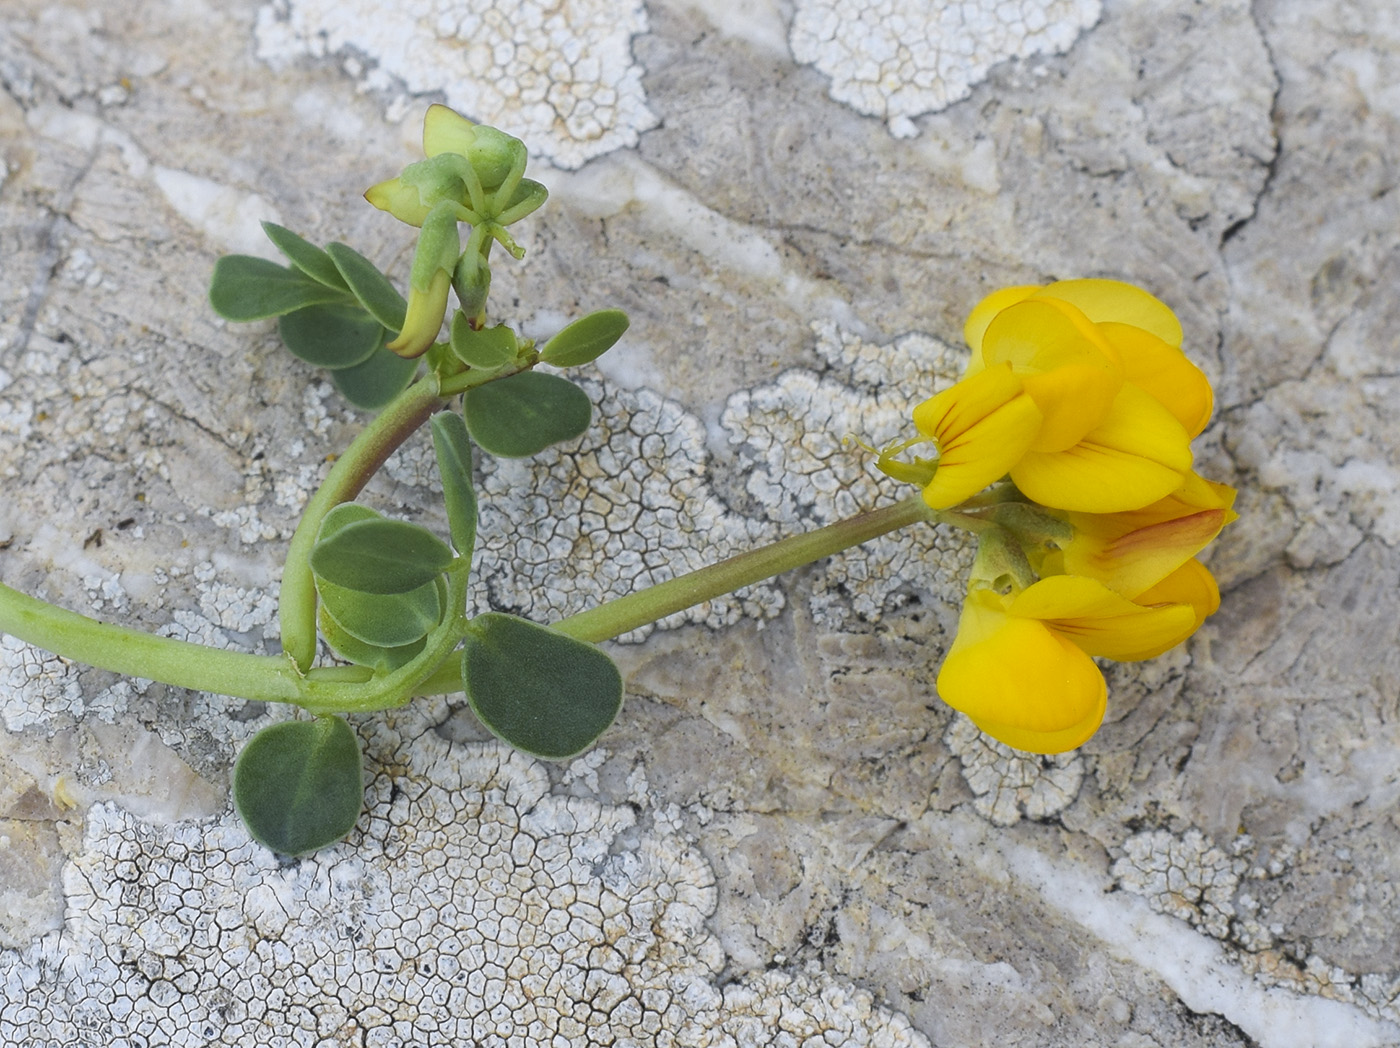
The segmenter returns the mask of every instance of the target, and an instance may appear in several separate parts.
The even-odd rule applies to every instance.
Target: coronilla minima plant
[[[233,802],[253,837],[277,852],[300,856],[349,835],[363,805],[362,750],[345,716],[394,708],[422,695],[460,693],[490,732],[522,751],[548,759],[568,758],[591,746],[615,720],[623,701],[622,676],[598,644],[705,601],[906,526],[954,526],[974,533],[978,545],[958,631],[936,682],[940,696],[991,735],[1016,748],[1050,754],[1082,745],[1103,721],[1108,692],[1095,658],[1146,660],[1187,639],[1218,606],[1216,584],[1196,557],[1232,518],[1233,490],[1196,475],[1190,444],[1212,414],[1211,386],[1181,350],[1182,331],[1170,309],[1145,291],[1111,280],[1080,280],[997,291],[973,308],[965,329],[972,356],[964,378],[914,409],[911,437],[878,451],[877,465],[896,482],[917,484],[918,492],[816,531],[793,536],[546,624],[494,611],[467,615],[478,519],[472,455],[526,457],[588,431],[592,402],[562,371],[593,361],[625,335],[628,318],[613,308],[592,312],[537,344],[490,312],[492,250],[520,259],[524,253],[508,229],[545,203],[546,188],[525,176],[528,157],[521,141],[434,105],[424,119],[424,158],[366,192],[366,199],[417,235],[406,296],[366,257],[340,242],[319,247],[280,225],[263,225],[286,264],[236,254],[217,261],[210,284],[211,307],[229,321],[275,320],[283,344],[373,417],[338,457],[306,507],[290,543],[279,592],[280,654],[260,655],[216,649],[96,621],[0,586],[0,631],[74,661],[186,688],[299,707],[305,715],[264,728],[245,745],[234,766]],[[394,450],[425,424],[430,430],[446,509],[446,534],[382,515],[356,498]]]

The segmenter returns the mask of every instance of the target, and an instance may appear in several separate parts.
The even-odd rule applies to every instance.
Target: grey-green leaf
[[[245,745],[234,766],[232,790],[235,807],[254,838],[271,850],[296,857],[340,841],[352,830],[363,806],[362,761],[358,738],[343,718],[322,716],[314,721],[287,721],[263,729]]]
[[[248,322],[285,314],[308,306],[345,301],[345,293],[328,287],[311,279],[299,271],[255,256],[227,255],[217,260],[212,273],[209,296],[211,305],[219,315],[231,321]]]
[[[453,353],[463,362],[475,368],[486,370],[495,370],[515,361],[519,347],[515,332],[506,325],[498,325],[480,330],[474,330],[465,314],[459,310],[454,315],[451,327],[450,343]]]
[[[326,252],[290,230],[271,222],[263,221],[262,229],[277,249],[291,261],[294,267],[323,285],[348,293],[349,287]]]
[[[336,505],[325,514],[318,529],[318,541],[323,541],[348,524],[363,520],[380,519],[381,515],[374,510],[355,502],[344,502]]]
[[[623,697],[622,679],[613,661],[598,648],[523,619],[500,613],[485,613],[470,623],[463,653],[463,676],[467,697],[475,713],[492,733],[516,748],[547,759],[564,759],[587,749],[612,724],[620,710]]]
[[[316,366],[331,369],[341,369],[365,363],[385,342],[385,328],[357,304],[309,306],[284,315],[278,321],[279,333],[287,347],[298,358]]]
[[[408,386],[417,370],[419,361],[402,358],[385,348],[380,348],[360,364],[331,371],[330,376],[333,385],[353,405],[365,410],[376,411],[384,407]]]
[[[442,482],[453,546],[460,557],[471,558],[477,526],[478,508],[472,475],[471,445],[466,426],[461,416],[451,412],[440,412],[432,416],[430,422],[438,468]]]
[[[392,594],[371,594],[338,586],[324,579],[317,579],[317,589],[324,609],[346,633],[358,640],[382,648],[402,647],[423,638],[440,622],[443,608],[438,579],[407,592]]]
[[[594,312],[571,323],[546,342],[540,353],[541,359],[557,367],[577,366],[594,360],[613,346],[628,329],[629,319],[622,310],[611,309]]]
[[[403,329],[407,303],[379,269],[365,257],[346,245],[333,242],[325,250],[355,296],[378,321],[391,331],[397,333]]]
[[[403,521],[379,518],[353,521],[318,539],[312,549],[309,560],[313,575],[334,585],[369,594],[406,594],[435,579],[446,570],[453,558],[451,549],[425,528]]]
[[[526,457],[553,444],[576,437],[586,430],[591,420],[592,405],[586,394],[571,382],[558,376],[533,372],[522,372],[504,379],[488,382],[467,391],[464,400],[464,413],[467,427],[473,439],[486,451],[502,457]]]
[[[390,672],[408,663],[425,648],[426,637],[401,647],[386,648],[366,643],[348,634],[328,613],[323,604],[318,610],[318,626],[322,636],[336,654],[349,662]]]

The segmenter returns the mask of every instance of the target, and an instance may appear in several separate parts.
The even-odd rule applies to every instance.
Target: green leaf
[[[516,361],[519,345],[514,331],[506,325],[498,325],[480,330],[474,330],[465,314],[459,310],[454,314],[451,329],[451,347],[453,352],[463,363],[485,370],[494,370]]]
[[[353,293],[371,315],[392,332],[402,331],[407,307],[404,299],[376,266],[362,255],[346,245],[333,242],[325,250]]]
[[[370,508],[354,502],[339,503],[326,513],[318,529],[317,541],[323,541],[348,524],[362,520],[381,519],[381,514]]]
[[[294,267],[323,285],[345,292],[351,290],[327,253],[293,232],[277,224],[265,221],[261,225],[265,233],[277,249],[291,261]]]
[[[460,557],[471,558],[477,526],[478,508],[472,476],[471,444],[463,417],[451,412],[439,412],[430,419],[435,452],[443,489],[453,545]]]
[[[379,518],[354,521],[344,524],[328,536],[319,537],[308,559],[314,575],[334,585],[369,594],[400,594],[409,592],[435,579],[446,570],[454,557],[449,547],[423,527],[403,521]]]
[[[382,347],[360,364],[330,371],[331,382],[352,405],[365,410],[376,411],[384,407],[408,386],[417,370],[418,360],[402,358]]]
[[[313,365],[330,369],[342,369],[364,363],[385,343],[385,330],[379,322],[368,316],[358,304],[309,306],[279,317],[278,325],[279,333],[287,347],[295,356]]]
[[[577,366],[594,360],[613,346],[628,329],[629,319],[622,310],[611,309],[594,312],[571,323],[546,342],[540,353],[541,359],[557,367]]]
[[[622,705],[622,679],[613,661],[598,648],[523,619],[500,613],[486,613],[472,620],[468,628],[463,655],[463,676],[467,697],[475,713],[492,733],[516,748],[547,759],[564,759],[585,750],[613,723]]]
[[[368,644],[351,636],[331,617],[323,605],[318,611],[318,625],[322,636],[337,655],[350,662],[390,672],[408,663],[425,648],[426,637],[401,647],[386,648]]]
[[[296,857],[340,841],[352,830],[363,806],[363,773],[359,740],[344,718],[322,717],[315,720],[282,722],[263,729],[245,745],[234,766],[232,789],[235,807],[254,838],[271,850]]]
[[[441,620],[443,608],[439,579],[434,580],[408,592],[389,594],[367,593],[338,586],[322,578],[317,578],[316,585],[324,610],[349,635],[359,641],[381,648],[393,648],[408,645],[425,637]]]
[[[467,391],[464,400],[464,415],[471,437],[486,451],[502,457],[526,457],[552,444],[575,438],[586,430],[591,420],[592,405],[585,393],[572,383],[558,376],[532,372],[522,372],[500,380],[487,382]]]
[[[345,293],[335,290],[313,280],[298,271],[258,257],[243,255],[226,255],[217,260],[212,273],[209,296],[211,305],[219,315],[231,321],[246,322],[282,315],[307,306],[345,301]]]

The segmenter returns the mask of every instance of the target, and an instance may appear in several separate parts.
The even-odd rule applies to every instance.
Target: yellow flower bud
[[[433,275],[427,289],[422,291],[411,284],[404,327],[396,339],[388,344],[387,348],[403,358],[416,358],[426,352],[434,342],[441,329],[448,302],[448,292],[451,285],[451,274],[438,269]]]

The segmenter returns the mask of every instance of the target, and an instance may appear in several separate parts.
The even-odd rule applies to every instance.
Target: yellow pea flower
[[[940,448],[940,465],[952,466],[952,477],[930,482],[924,493],[933,508],[946,508],[980,489],[972,482],[1000,479],[993,469],[1004,465],[1012,481],[1033,501],[1052,508],[1099,513],[1128,511],[1153,503],[1178,488],[1192,469],[1190,439],[1205,427],[1213,405],[1208,381],[1180,352],[1181,326],[1169,308],[1147,292],[1116,280],[1073,280],[1040,287],[1022,285],[992,293],[973,309],[964,330],[973,354],[963,381],[915,409],[915,425]],[[1011,372],[994,380],[980,377],[1009,366]],[[1039,415],[1039,427],[1028,435],[1033,415],[1025,398]],[[980,406],[989,412],[986,420],[969,417]],[[1014,428],[1006,409],[1016,403]],[[1003,393],[1000,398],[983,395],[992,388]]]
[[[1202,432],[1213,408],[1212,391],[1204,374],[1181,351],[1183,329],[1171,309],[1148,292],[1121,281],[1093,279],[1059,281],[1045,286],[1020,286],[1003,289],[986,296],[970,313],[963,332],[974,354],[968,372],[982,368],[983,341],[994,319],[1006,309],[1021,302],[1034,301],[1070,307],[1093,324],[1100,337],[1114,348],[1121,362],[1125,380],[1145,390],[1172,411],[1192,438]]]
[[[985,587],[971,590],[964,605],[957,635],[937,678],[938,693],[947,704],[969,716],[986,733],[1015,748],[1040,753],[1058,753],[1081,746],[1098,728],[1106,710],[1107,686],[1091,655],[1124,660],[1147,658],[1185,640],[1199,623],[1195,606],[1186,600],[1147,605],[1126,599],[1095,579],[1063,575],[1046,578],[1020,591],[1003,595]]]

